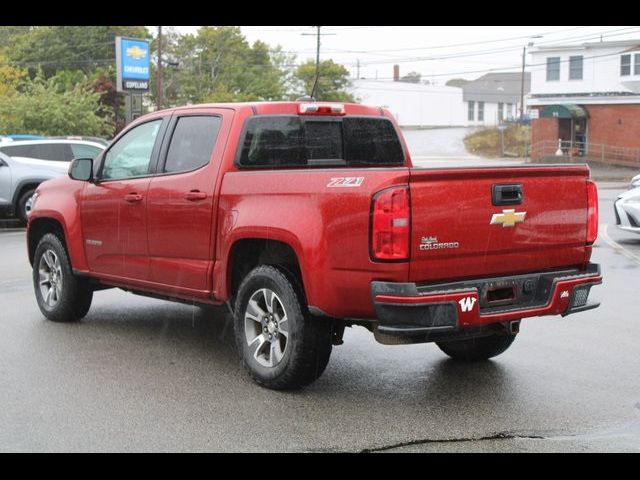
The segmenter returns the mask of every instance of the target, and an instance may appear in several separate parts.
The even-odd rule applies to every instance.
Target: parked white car
[[[620,229],[636,233],[640,233],[640,188],[630,188],[629,190],[619,195],[615,201],[614,204],[616,219],[616,224]],[[636,183],[640,183],[640,176],[635,177]]]
[[[48,168],[56,166],[65,170],[67,169],[71,160],[75,158],[91,158],[93,159],[105,149],[105,145],[97,141],[93,141],[70,139],[44,139],[42,140],[28,140],[0,143],[0,152],[5,154],[13,158],[18,158],[24,163],[36,166],[42,166]]]
[[[0,216],[17,217],[22,223],[26,223],[30,212],[35,190],[41,182],[53,178],[66,175],[72,158],[94,158],[106,148],[104,144],[96,141],[61,139],[46,139],[44,140],[32,140],[0,142]]]
[[[640,187],[640,174],[632,178],[631,182],[630,183],[629,189],[632,189]]]

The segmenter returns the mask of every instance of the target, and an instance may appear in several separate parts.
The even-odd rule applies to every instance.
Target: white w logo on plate
[[[472,310],[474,305],[476,301],[476,297],[467,297],[457,301],[460,305],[462,312],[468,312]]]

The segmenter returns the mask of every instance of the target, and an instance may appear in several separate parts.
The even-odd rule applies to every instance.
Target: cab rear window
[[[404,157],[400,141],[393,125],[388,119],[368,117],[340,117],[257,116],[247,119],[237,159],[238,166],[245,168],[279,168],[333,166],[395,166],[404,164]]]

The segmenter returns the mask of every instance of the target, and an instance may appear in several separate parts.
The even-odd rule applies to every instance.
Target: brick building
[[[532,120],[532,159],[559,154],[558,147],[564,155],[586,157],[590,159],[626,165],[640,165],[640,40],[632,41],[601,42],[567,46],[539,47],[531,53],[532,72],[531,79],[531,89],[528,105],[533,110],[537,110],[538,119]]]

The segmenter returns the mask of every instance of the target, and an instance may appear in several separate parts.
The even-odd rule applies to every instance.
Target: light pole
[[[534,41],[529,41],[528,45],[523,46],[522,60],[521,83],[520,106],[520,120],[522,123],[524,111],[524,95],[525,73],[525,66],[526,52],[527,46],[531,48],[534,44]],[[535,35],[528,38],[531,40],[544,37],[541,35]]]

